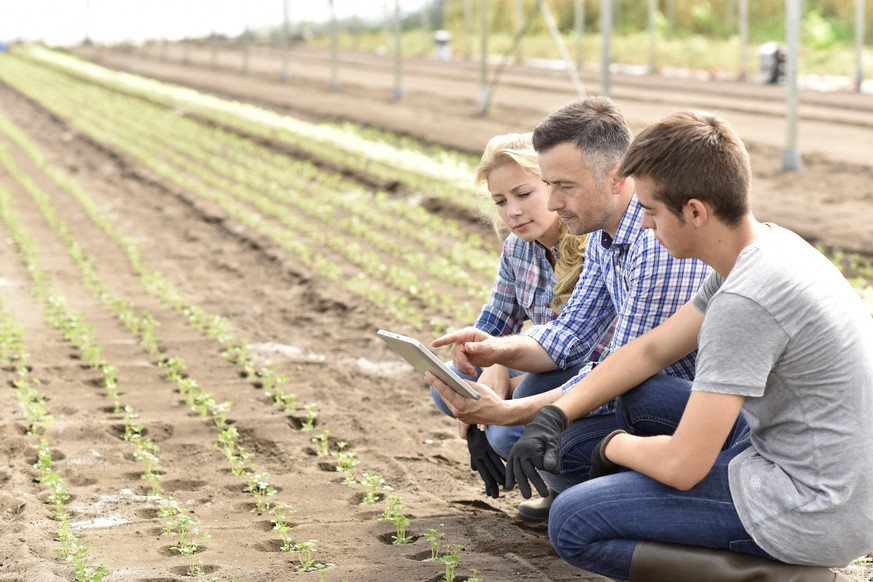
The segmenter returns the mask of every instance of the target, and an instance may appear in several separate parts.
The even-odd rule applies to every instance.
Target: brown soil
[[[301,403],[317,402],[318,416],[314,432],[299,431],[302,413],[280,413],[260,389],[222,356],[220,344],[191,329],[180,316],[147,293],[120,250],[19,149],[3,138],[16,163],[44,189],[110,289],[156,314],[164,351],[184,357],[190,375],[221,400],[233,401],[232,421],[258,468],[278,490],[276,500],[293,505],[292,530],[295,541],[318,540],[316,560],[327,564],[326,581],[440,580],[445,567],[432,561],[424,534],[432,528],[444,534],[446,542],[464,545],[456,580],[465,580],[476,567],[484,580],[604,580],[563,563],[551,549],[544,528],[527,526],[514,517],[519,494],[511,491],[494,500],[485,497],[452,423],[435,409],[417,374],[407,369],[372,334],[379,327],[401,327],[375,308],[312,272],[185,192],[168,186],[124,156],[94,144],[7,87],[1,87],[0,109],[36,140],[50,162],[68,171],[144,250],[144,258],[204,308],[229,318],[235,332],[280,365]],[[41,318],[41,308],[29,292],[29,276],[5,229],[0,249],[2,308],[24,326],[26,350],[54,421],[46,432],[57,470],[70,487],[72,523],[89,548],[89,562],[103,562],[110,570],[107,581],[161,582],[186,579],[187,560],[173,553],[133,454],[133,446],[119,438],[124,415],[115,413],[99,387],[100,374],[84,366],[77,352]],[[442,63],[420,62],[420,73],[409,72],[403,102],[391,102],[391,67],[380,59],[349,56],[342,69],[342,91],[328,91],[325,55],[302,53],[293,62],[293,84],[275,82],[276,54],[254,54],[249,77],[239,76],[233,55],[221,55],[222,71],[207,71],[208,54],[201,53],[200,67],[140,58],[136,55],[83,49],[98,62],[244,99],[306,117],[356,120],[475,153],[491,134],[528,128],[546,112],[571,98],[562,77],[548,73],[537,86],[529,68],[509,72],[489,119],[475,115],[476,68],[463,64],[455,70]],[[135,406],[149,437],[159,444],[164,491],[193,511],[213,538],[200,553],[208,579],[230,581],[319,580],[319,572],[296,573],[296,554],[282,553],[268,513],[253,511],[252,497],[213,445],[219,431],[188,409],[155,360],[84,285],[58,239],[19,184],[0,171],[0,187],[13,194],[17,212],[38,243],[43,267],[59,285],[70,303],[92,323],[105,357],[118,366],[123,400]],[[715,89],[699,89],[703,103],[724,103],[726,116],[743,120],[755,162],[758,213],[825,243],[870,252],[873,240],[866,218],[873,218],[869,103],[846,94],[810,102],[810,125],[824,128],[821,138],[802,137],[812,147],[799,174],[779,172],[779,136],[766,136],[764,125],[779,126],[778,119],[753,111],[780,107],[770,88],[750,87],[762,100],[744,105],[729,95],[735,85]],[[6,389],[0,407],[0,441],[6,460],[0,470],[0,580],[73,580],[72,567],[60,559],[43,487],[35,481],[33,437],[28,436],[14,390]],[[390,545],[391,525],[378,520],[386,504],[361,505],[362,487],[344,485],[331,460],[317,456],[311,438],[329,427],[331,444],[348,440],[363,469],[383,476],[406,503],[413,544]],[[663,110],[694,104],[687,84],[650,79],[656,98],[634,101],[629,94],[626,109],[636,128]],[[1,378],[8,383],[14,375],[6,369]]]

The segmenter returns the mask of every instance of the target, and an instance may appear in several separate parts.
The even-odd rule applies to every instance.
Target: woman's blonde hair
[[[525,171],[539,178],[540,172],[536,153],[532,143],[532,134],[529,132],[498,135],[490,139],[483,152],[480,163],[473,176],[478,186],[487,186],[488,177],[493,170],[509,162],[516,163]],[[558,314],[571,295],[583,267],[587,235],[573,235],[568,232],[566,225],[562,223],[559,236],[558,249],[559,259],[554,266],[556,278],[555,295],[551,305]],[[492,226],[499,236],[504,237],[508,234],[506,225],[501,221],[487,187],[482,191],[480,211],[481,217]]]
[[[559,260],[555,264],[556,285],[554,291],[554,298],[550,305],[556,313],[560,313],[572,294],[582,270],[584,264],[586,247],[589,234],[575,235],[568,233],[566,225],[562,223],[558,247]]]

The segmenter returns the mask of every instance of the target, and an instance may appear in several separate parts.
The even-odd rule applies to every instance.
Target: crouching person
[[[535,469],[554,470],[562,432],[570,421],[634,388],[678,358],[698,348],[697,366],[691,394],[674,435],[643,437],[615,430],[594,449],[591,479],[560,494],[551,509],[548,534],[557,552],[570,563],[615,579],[635,582],[780,581],[828,582],[847,579],[828,568],[842,566],[873,549],[873,422],[873,320],[857,294],[827,259],[792,232],[754,219],[749,206],[750,169],[747,152],[738,136],[722,119],[708,113],[690,112],[674,114],[642,131],[631,144],[618,173],[635,178],[638,197],[645,210],[643,223],[676,258],[697,257],[715,269],[693,299],[667,321],[612,354],[561,399],[542,408],[512,450],[507,467],[507,487],[530,480],[542,494],[547,491]],[[740,413],[748,423],[744,431],[732,431]]]

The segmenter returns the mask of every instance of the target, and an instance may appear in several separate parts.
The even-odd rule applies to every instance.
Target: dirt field
[[[185,400],[156,361],[83,282],[77,267],[19,180],[0,168],[0,187],[12,193],[17,214],[39,248],[42,267],[94,329],[104,357],[117,365],[122,399],[136,408],[147,436],[160,446],[161,489],[189,508],[212,537],[196,555],[206,572],[200,579],[225,581],[326,580],[334,581],[443,580],[444,565],[433,561],[425,533],[432,529],[444,534],[444,542],[462,545],[456,580],[466,580],[476,568],[483,580],[604,580],[564,564],[551,550],[545,531],[514,519],[518,492],[487,499],[452,424],[435,410],[419,379],[372,334],[378,327],[405,327],[237,222],[185,190],[168,184],[121,152],[99,146],[7,86],[0,86],[0,111],[31,136],[51,164],[69,173],[143,250],[143,258],[201,306],[230,320],[234,334],[251,340],[251,349],[278,364],[301,403],[317,403],[318,416],[313,432],[299,430],[305,414],[280,412],[261,388],[222,356],[219,343],[192,329],[183,316],[148,293],[123,252],[19,146],[0,136],[0,144],[17,166],[45,192],[109,290],[153,314],[160,323],[161,353],[183,356],[189,373],[219,401],[233,401],[232,422],[258,470],[268,474],[277,499],[294,507],[290,522],[295,542],[317,540],[316,560],[329,566],[321,571],[297,572],[297,553],[284,553],[268,512],[256,511],[243,479],[230,473],[226,459],[214,447],[219,430],[185,406]],[[71,525],[89,547],[89,562],[108,566],[107,581],[161,582],[187,579],[188,559],[173,552],[131,444],[121,439],[126,416],[114,410],[100,386],[101,377],[42,315],[43,308],[30,292],[30,276],[6,225],[0,252],[2,309],[22,324],[29,363],[54,421],[45,432],[56,468],[70,488]],[[122,53],[81,49],[96,62],[192,86],[313,119],[349,119],[475,153],[493,133],[530,128],[546,112],[571,98],[565,81],[554,73],[535,80],[530,69],[508,71],[489,119],[475,116],[476,68],[424,62],[408,74],[403,102],[391,102],[392,74],[388,61],[350,56],[342,63],[342,91],[328,91],[325,55],[301,52],[292,62],[293,82],[286,86],[274,81],[278,55],[255,53],[248,78],[237,74],[236,55],[221,55],[222,71],[208,70],[205,51],[193,67]],[[714,105],[743,128],[755,161],[758,214],[832,246],[867,252],[873,251],[873,193],[870,154],[873,108],[868,95],[807,96],[804,122],[821,134],[801,133],[801,143],[810,145],[802,173],[783,175],[779,170],[780,119],[766,112],[780,109],[776,88],[750,87],[759,100],[738,99],[735,84],[706,87],[686,81],[631,79],[616,93],[636,128],[668,110],[693,105]],[[71,565],[61,560],[44,487],[36,481],[36,454],[13,389],[8,389],[0,406],[0,443],[6,459],[0,470],[0,580],[45,581],[74,579]],[[381,492],[378,504],[362,504],[363,486],[344,484],[330,457],[319,457],[312,439],[327,427],[331,449],[346,440],[365,470],[383,476],[394,492]],[[411,545],[391,545],[392,525],[379,521],[388,494],[401,494],[410,520]],[[6,368],[2,378],[11,383],[15,373]]]

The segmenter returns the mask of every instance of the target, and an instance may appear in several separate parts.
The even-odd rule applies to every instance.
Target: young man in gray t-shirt
[[[555,404],[543,407],[511,452],[507,470],[507,487],[524,478],[540,485],[536,469],[556,470],[555,454],[567,422],[632,389],[671,362],[698,348],[697,369],[690,398],[673,436],[648,436],[617,430],[605,438],[593,453],[591,480],[563,492],[551,509],[548,535],[559,554],[573,564],[621,580],[654,582],[684,580],[748,580],[830,582],[846,578],[826,568],[842,566],[873,549],[873,422],[873,320],[856,292],[824,257],[796,235],[773,224],[757,222],[749,209],[749,158],[740,139],[723,120],[707,112],[676,113],[642,131],[630,147],[618,173],[635,178],[639,201],[647,210],[642,222],[676,258],[699,258],[714,269],[693,300],[658,327],[615,352]],[[738,434],[730,432],[739,414],[743,414],[749,428]]]

